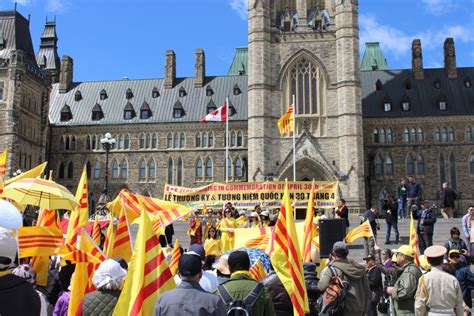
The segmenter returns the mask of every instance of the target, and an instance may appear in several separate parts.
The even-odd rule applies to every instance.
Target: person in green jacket
[[[230,279],[222,283],[225,287],[225,288],[234,300],[243,300],[253,289],[258,284],[253,278],[249,271],[250,267],[250,260],[248,254],[243,251],[233,251],[228,258],[228,262],[231,274]],[[257,316],[274,316],[275,312],[273,302],[266,289],[264,287],[263,290],[258,297],[252,307],[252,315]],[[219,290],[217,290],[213,293],[219,295]]]
[[[417,267],[413,261],[414,255],[412,248],[408,245],[401,245],[395,252],[397,258],[397,262],[400,267],[402,267],[402,272],[395,283],[393,287],[387,287],[387,293],[392,296],[393,306],[393,314],[397,316],[400,315],[415,315],[414,305],[415,307],[415,295],[418,285],[418,281],[422,274],[421,270]]]

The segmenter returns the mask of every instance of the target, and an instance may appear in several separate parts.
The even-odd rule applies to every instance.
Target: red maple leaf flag
[[[201,118],[200,122],[221,122],[226,121],[227,117],[227,106],[228,105],[224,104],[222,106],[211,112],[205,116]]]

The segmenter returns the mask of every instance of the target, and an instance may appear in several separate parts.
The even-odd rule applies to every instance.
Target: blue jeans
[[[399,241],[399,237],[398,222],[387,222],[387,226],[386,241],[388,242],[390,241],[391,229],[393,227],[395,234],[395,241],[398,245]]]
[[[398,203],[399,201],[398,208],[398,216],[401,218],[406,218],[406,207],[407,201],[406,197],[401,197],[403,198],[399,198]]]

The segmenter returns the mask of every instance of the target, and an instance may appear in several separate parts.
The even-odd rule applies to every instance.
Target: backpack
[[[343,281],[337,274],[333,266],[328,266],[331,272],[331,280],[329,285],[324,292],[317,300],[318,315],[343,315],[344,303],[348,290],[349,286],[347,282]]]
[[[219,285],[217,289],[218,293],[224,304],[225,308],[227,312],[226,315],[233,316],[252,316],[252,308],[254,304],[260,295],[263,291],[264,287],[261,283],[257,283],[246,297],[242,300],[235,300],[228,291],[224,284]]]

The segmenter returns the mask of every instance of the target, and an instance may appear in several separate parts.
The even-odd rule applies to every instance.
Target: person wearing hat
[[[13,236],[11,230],[1,227],[0,228],[0,315],[40,315],[41,307],[41,301],[39,296],[31,284],[24,278],[12,274],[10,269],[13,264],[16,257],[18,246],[16,240]]]
[[[464,257],[459,250],[454,249],[449,251],[448,257],[449,259],[449,263],[453,266],[455,270],[455,274],[456,278],[459,282],[463,296],[464,303],[468,308],[472,308],[472,301],[471,290],[474,289],[474,274],[470,270],[470,266],[463,259]]]
[[[248,221],[245,210],[240,210],[239,212],[239,216],[236,221],[236,224],[238,228],[247,228],[248,224]]]
[[[259,217],[258,213],[254,212],[251,212],[249,218],[249,227],[253,228],[261,226],[260,225]]]
[[[369,303],[366,314],[368,316],[377,316],[377,306],[383,293],[383,289],[382,276],[381,269],[377,266],[376,261],[375,255],[369,255],[364,259],[367,264],[367,276],[369,284],[370,292],[370,298]]]
[[[185,252],[180,258],[178,264],[178,274],[181,281],[177,287],[164,293],[159,296],[154,309],[154,315],[159,316],[192,315],[208,316],[221,315],[225,315],[225,311],[224,306],[219,297],[205,291],[200,285],[200,280],[202,276],[202,264],[200,255],[193,252]]]
[[[112,315],[117,302],[120,295],[124,280],[127,274],[127,272],[116,259],[107,259],[101,263],[94,273],[92,280],[96,290],[85,295],[80,306],[77,314],[85,316],[88,315]]]
[[[227,254],[223,254],[225,255],[220,256],[218,262],[213,265],[213,267],[215,270],[219,284],[221,284],[225,281],[226,281],[230,278],[231,274],[228,262],[228,259],[229,255]]]
[[[419,279],[422,274],[420,270],[413,261],[414,255],[412,248],[408,245],[403,245],[394,251],[396,255],[397,263],[401,268],[402,272],[395,282],[393,287],[387,287],[386,292],[392,297],[394,315],[415,315],[414,305],[415,303],[414,297],[417,289]]]
[[[320,280],[318,284],[318,288],[322,293],[327,289],[331,282],[333,275],[332,269],[344,281],[348,282],[350,285],[347,294],[343,311],[343,315],[362,315],[366,312],[369,301],[368,293],[370,292],[368,280],[365,267],[353,260],[348,258],[349,251],[346,242],[339,241],[334,244],[330,256],[328,266],[322,270]]]
[[[221,220],[220,225],[221,236],[222,246],[222,251],[225,252],[234,249],[234,241],[235,243],[234,236],[234,229],[237,227],[235,219],[232,216],[232,209],[228,208],[224,210],[224,218]]]
[[[268,227],[270,224],[270,214],[268,210],[264,210],[266,211],[262,211],[260,215],[261,216],[262,224],[263,227]]]
[[[222,291],[224,290],[228,292],[233,300],[244,300],[247,295],[254,290],[258,283],[254,279],[252,275],[249,271],[250,267],[250,260],[248,254],[244,251],[237,251],[230,252],[228,262],[231,275],[230,279],[222,283],[214,293],[218,295],[225,305],[225,302],[223,298]],[[273,302],[266,289],[263,286],[262,289],[256,300],[252,306],[252,315],[267,316],[274,316],[275,312]],[[221,288],[222,285],[225,288]]]
[[[443,271],[441,266],[443,262],[446,251],[445,247],[438,245],[427,247],[423,254],[427,257],[428,262],[431,266],[431,270],[425,274],[420,278],[417,292],[415,298],[415,309],[416,315],[453,315],[462,316],[464,313],[462,292],[458,280],[453,276]]]
[[[433,245],[433,241],[434,225],[436,222],[436,215],[432,208],[429,208],[429,202],[425,200],[421,202],[421,210],[412,211],[413,218],[418,220],[417,227],[418,242],[420,253],[424,253],[425,249]]]
[[[203,271],[199,281],[200,286],[207,292],[211,292],[215,290],[219,284],[218,280],[216,275],[210,271]],[[195,244],[190,246],[188,253],[193,253],[198,255],[201,259],[201,269],[205,262],[206,258],[206,254],[203,245],[199,244]],[[178,285],[182,282],[178,272],[174,277],[176,285]]]

